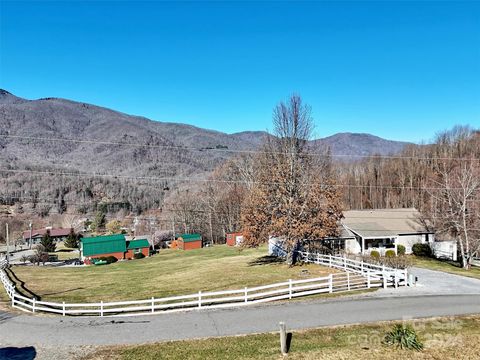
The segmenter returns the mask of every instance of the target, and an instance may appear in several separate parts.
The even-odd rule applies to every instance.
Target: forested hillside
[[[58,213],[93,213],[100,207],[112,215],[119,210],[141,214],[147,210],[161,207],[165,197],[171,197],[173,190],[189,188],[195,189],[217,168],[233,157],[255,152],[268,135],[264,132],[251,131],[233,134],[228,134],[187,125],[154,121],[141,117],[128,115],[98,106],[56,98],[28,100],[17,97],[4,90],[0,90],[0,198],[0,204],[12,206],[19,212],[32,213],[42,217]],[[330,146],[333,154],[345,155],[337,158],[346,161],[358,155],[397,153],[406,143],[389,141],[367,134],[338,134],[327,138],[315,140],[310,143],[313,150]]]

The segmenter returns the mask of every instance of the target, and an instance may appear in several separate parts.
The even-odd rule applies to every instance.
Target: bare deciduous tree
[[[255,181],[242,209],[242,221],[246,246],[255,246],[267,240],[269,235],[280,236],[284,238],[288,253],[287,261],[291,264],[294,260],[291,254],[300,240],[336,236],[338,223],[342,216],[340,195],[331,178],[331,170],[328,157],[322,157],[323,162],[317,162],[309,152],[307,142],[311,137],[313,125],[310,107],[303,104],[299,96],[293,95],[287,103],[281,103],[273,110],[274,137],[268,138],[263,150],[256,161]]]

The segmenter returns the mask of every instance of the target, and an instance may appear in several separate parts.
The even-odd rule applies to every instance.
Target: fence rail
[[[292,280],[261,286],[240,289],[221,291],[202,292],[186,295],[130,301],[90,303],[63,303],[41,301],[23,296],[18,293],[5,271],[9,264],[6,260],[0,261],[0,279],[11,301],[12,307],[31,313],[44,312],[59,314],[64,316],[69,315],[126,316],[154,314],[208,308],[222,308],[243,306],[293,298],[316,294],[341,292],[381,287],[405,285],[407,277],[406,271],[388,268],[344,258],[303,252],[298,252],[303,261],[345,270],[340,273],[334,273],[324,277],[296,280]]]

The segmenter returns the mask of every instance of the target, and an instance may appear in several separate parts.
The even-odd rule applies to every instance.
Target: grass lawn
[[[17,288],[21,289],[20,281],[24,281],[24,287],[47,301],[86,302],[136,300],[175,295],[184,295],[204,291],[224,290],[263,285],[287,280],[325,276],[336,270],[312,264],[290,267],[281,262],[275,262],[266,256],[267,247],[240,250],[223,245],[188,251],[164,249],[158,254],[148,258],[138,260],[124,261],[102,266],[70,267],[16,266],[11,269],[17,278]],[[308,274],[303,274],[302,270],[308,270]]]
[[[65,250],[57,250],[54,252],[48,253],[51,255],[55,255],[57,256],[59,261],[62,261],[74,259],[78,259],[79,257],[79,251],[77,250],[63,249]]]
[[[469,270],[465,270],[461,268],[459,264],[451,261],[443,261],[436,259],[431,258],[421,257],[412,256],[414,266],[428,269],[432,270],[436,270],[459,275],[480,279],[480,267],[473,267]]]
[[[416,321],[413,325],[425,347],[424,351],[418,352],[387,347],[381,344],[386,332],[392,328],[393,323],[386,323],[367,325],[349,326],[302,331],[293,333],[288,359],[314,360],[319,359],[387,359],[391,360],[416,359],[478,359],[480,352],[480,316],[444,319]],[[279,334],[259,334],[246,336],[217,338],[189,341],[181,341],[133,346],[106,347],[89,356],[88,359],[179,359],[183,360],[194,359],[284,359],[279,350]]]

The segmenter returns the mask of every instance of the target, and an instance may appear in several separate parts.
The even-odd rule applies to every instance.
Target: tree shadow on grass
[[[275,264],[279,264],[284,263],[284,260],[278,257],[274,256],[266,255],[268,256],[263,256],[253,260],[248,263],[248,266],[257,266]]]
[[[78,287],[78,288],[69,289],[69,290],[55,292],[42,294],[45,296],[54,295],[56,295],[63,294],[69,292],[75,291],[78,290],[83,290],[86,288],[82,287]]]

